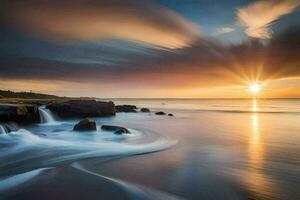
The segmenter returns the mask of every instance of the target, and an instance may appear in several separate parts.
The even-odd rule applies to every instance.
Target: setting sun
[[[249,85],[249,89],[254,95],[258,93],[259,93],[259,92],[261,89],[261,84],[255,83],[253,83]]]

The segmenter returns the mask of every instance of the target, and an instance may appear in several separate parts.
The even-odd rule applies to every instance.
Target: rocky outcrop
[[[110,116],[115,115],[115,106],[113,102],[104,102],[92,100],[73,100],[69,101],[56,103],[53,103],[47,106],[47,107],[50,111],[55,113],[58,116],[63,119],[67,118],[88,117],[93,117]]]
[[[73,130],[76,131],[90,131],[97,130],[96,126],[96,122],[88,119],[84,119],[82,120],[74,126]]]
[[[148,112],[146,113],[150,112],[150,109],[146,108],[141,108],[140,111],[143,112]]]
[[[130,132],[129,130],[125,128],[120,126],[108,125],[102,125],[101,129],[107,131],[112,131],[116,134],[129,134]]]
[[[138,108],[134,105],[117,105],[116,107],[116,111],[119,112],[137,112],[136,109]]]
[[[0,122],[15,122],[21,124],[38,123],[40,120],[38,109],[38,107],[33,105],[0,105]]]
[[[169,113],[168,116],[175,116],[171,113]]]
[[[159,112],[154,113],[157,115],[165,115],[167,114],[161,111]]]

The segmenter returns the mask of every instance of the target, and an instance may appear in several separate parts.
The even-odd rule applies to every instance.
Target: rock
[[[130,133],[127,129],[123,128],[124,129],[120,129],[114,132],[114,134],[119,134],[117,135],[125,134],[129,134]]]
[[[168,116],[175,116],[171,113],[169,113]]]
[[[140,111],[143,112],[149,112],[151,111],[147,108],[141,108]]]
[[[54,103],[53,103],[47,106],[47,107],[50,111],[55,113],[58,117],[65,119],[67,118],[88,117],[93,117],[110,116],[115,115],[115,106],[113,102],[104,102],[92,100],[72,100],[70,101]]]
[[[138,108],[134,105],[117,105],[116,107],[116,111],[119,112],[137,112],[136,109]]]
[[[102,125],[101,129],[103,130],[110,131],[114,131],[115,134],[129,134],[130,132],[129,130],[125,128],[120,126],[108,125]]]
[[[161,111],[159,112],[154,113],[157,115],[165,115],[167,114]]]
[[[97,130],[95,121],[92,121],[88,119],[84,119],[82,120],[74,126],[73,130],[76,131],[90,131]]]
[[[22,124],[37,123],[40,121],[40,118],[38,110],[38,106],[32,105],[0,105],[0,122],[14,122]]]

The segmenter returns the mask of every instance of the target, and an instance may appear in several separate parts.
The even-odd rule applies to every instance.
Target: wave
[[[153,133],[143,133],[130,128],[131,134],[125,135],[116,135],[110,132],[101,131],[97,131],[86,133],[81,133],[65,130],[58,133],[54,133],[50,131],[44,132],[40,135],[36,134],[24,129],[20,129],[19,131],[10,133],[11,134],[0,135],[0,147],[1,152],[0,157],[0,168],[2,171],[5,169],[19,168],[21,165],[23,169],[28,165],[36,167],[49,166],[61,163],[71,162],[77,160],[96,157],[117,156],[123,156],[149,153],[163,150],[169,148],[177,143],[176,140]]]

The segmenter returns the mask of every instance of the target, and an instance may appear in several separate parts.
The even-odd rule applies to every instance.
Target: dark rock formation
[[[149,112],[151,111],[147,108],[141,108],[140,111],[143,112]]]
[[[161,111],[159,112],[154,113],[157,115],[165,115],[167,114]]]
[[[113,102],[104,102],[92,100],[73,100],[69,101],[56,103],[53,103],[47,106],[48,109],[56,114],[61,118],[67,118],[86,117],[91,117],[110,116],[115,115],[115,106]]]
[[[116,134],[129,134],[130,132],[129,130],[125,128],[120,126],[108,125],[102,125],[101,129],[104,130],[108,131],[112,131]]]
[[[38,111],[38,107],[33,105],[0,105],[0,122],[14,122],[22,124],[37,123],[40,121],[39,113]]]
[[[97,130],[95,121],[92,121],[88,119],[84,119],[82,120],[74,126],[73,130],[76,131],[88,131]]]
[[[119,112],[137,112],[136,109],[138,108],[134,105],[117,105],[116,107],[116,111]]]
[[[129,134],[130,133],[127,129],[123,128],[121,129],[120,129],[114,132],[114,134],[119,134],[117,135],[125,134]]]
[[[171,113],[169,113],[168,116],[175,116]]]

